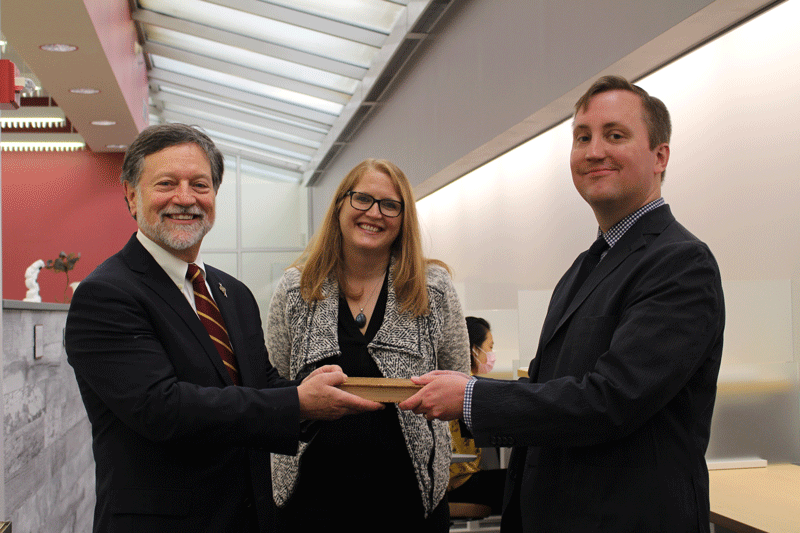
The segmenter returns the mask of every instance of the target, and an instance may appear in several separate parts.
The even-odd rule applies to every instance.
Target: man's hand
[[[424,385],[422,389],[406,400],[399,404],[399,409],[410,410],[417,414],[424,414],[426,419],[455,420],[463,417],[463,404],[465,388],[470,376],[459,372],[443,370],[437,370],[419,377],[411,377],[412,381],[417,384]]]
[[[373,402],[335,388],[346,381],[347,377],[337,365],[326,365],[315,370],[301,382],[298,388],[301,418],[307,420],[334,420],[346,415],[382,409],[385,407],[380,403]]]

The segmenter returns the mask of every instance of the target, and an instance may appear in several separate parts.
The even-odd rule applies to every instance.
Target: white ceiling
[[[24,63],[19,66],[41,82],[43,93],[52,97],[93,152],[122,151],[145,125],[166,122],[181,122],[200,125],[229,156],[241,156],[265,178],[313,184],[384,97],[399,72],[454,0],[164,0],[2,0],[2,34]],[[141,104],[126,85],[145,67],[147,79]],[[74,44],[79,50],[68,53],[44,52],[39,47],[44,43]],[[69,91],[76,87],[95,87],[102,90],[98,95],[75,95]],[[118,45],[129,31],[129,50]],[[98,119],[117,123],[110,126],[92,125]]]

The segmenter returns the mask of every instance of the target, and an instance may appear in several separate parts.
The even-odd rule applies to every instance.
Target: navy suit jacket
[[[514,446],[507,483],[503,523],[503,532],[689,532],[709,530],[708,473],[704,458],[708,442],[722,349],[724,306],[719,269],[709,249],[675,220],[667,205],[643,215],[606,254],[571,302],[565,300],[585,254],[581,254],[554,289],[536,355],[529,368],[530,382],[478,381],[474,387],[472,424],[477,445]]]
[[[225,321],[241,373],[242,387],[234,387],[208,334],[186,298],[134,235],[122,250],[104,262],[77,287],[67,318],[65,338],[68,361],[73,367],[92,428],[96,476],[95,532],[164,531],[248,531],[246,520],[257,508],[261,532],[266,530],[271,520],[270,452],[296,454],[299,434],[299,401],[295,384],[279,377],[268,361],[258,307],[250,291],[238,280],[206,265],[208,283]]]

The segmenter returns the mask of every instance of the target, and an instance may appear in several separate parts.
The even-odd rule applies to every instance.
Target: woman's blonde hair
[[[339,213],[347,196],[363,175],[372,170],[382,173],[389,177],[403,203],[401,228],[398,236],[391,247],[391,254],[396,262],[393,277],[394,290],[402,312],[409,312],[413,317],[427,314],[429,306],[426,284],[426,269],[431,262],[450,270],[442,261],[425,258],[422,253],[419,225],[412,188],[403,172],[390,161],[379,159],[366,159],[351,170],[339,185],[322,223],[301,256],[292,266],[302,271],[300,286],[301,294],[306,302],[320,300],[328,296],[323,293],[323,284],[328,277],[335,276],[341,289],[346,290],[342,236],[339,220]]]

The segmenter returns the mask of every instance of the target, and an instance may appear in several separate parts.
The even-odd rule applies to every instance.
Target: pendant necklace
[[[355,318],[355,322],[359,328],[363,328],[367,323],[367,319],[363,312],[364,307],[360,307],[360,311]],[[372,299],[378,286],[380,286],[384,283],[382,279],[381,282],[373,288],[369,298],[366,302],[367,303]]]

